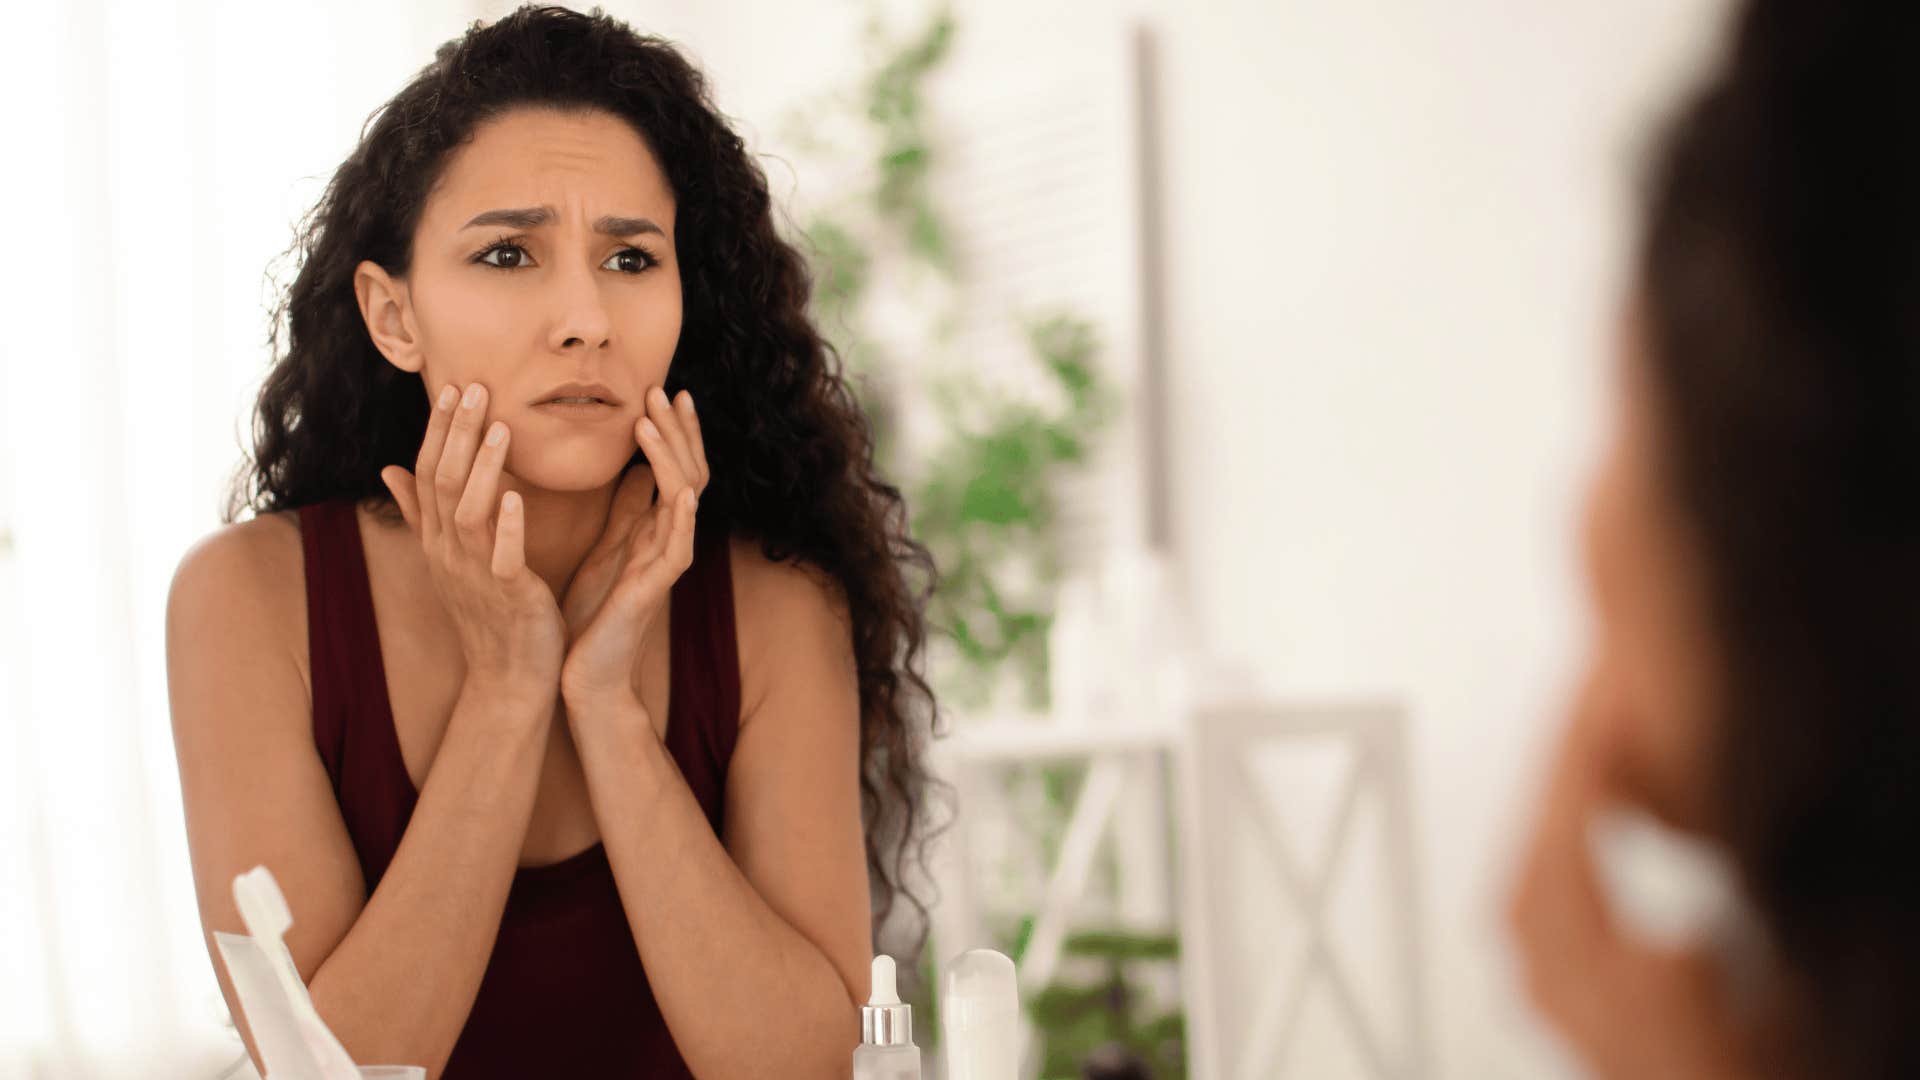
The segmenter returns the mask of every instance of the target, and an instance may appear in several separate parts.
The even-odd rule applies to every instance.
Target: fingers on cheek
[[[640,443],[657,478],[663,468],[672,471],[678,471],[679,465],[677,457],[661,430],[656,426],[649,428],[644,425],[648,422],[644,421],[639,436]]]

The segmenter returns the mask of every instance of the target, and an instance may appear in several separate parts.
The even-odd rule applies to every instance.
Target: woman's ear
[[[372,341],[393,365],[403,371],[419,373],[423,370],[424,358],[411,317],[410,300],[406,280],[395,278],[373,260],[362,260],[355,269],[353,282],[358,304]]]

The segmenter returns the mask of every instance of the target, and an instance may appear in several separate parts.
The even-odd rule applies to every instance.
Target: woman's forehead
[[[481,126],[450,160],[426,212],[440,231],[458,231],[474,216],[504,209],[549,208],[558,224],[578,215],[590,223],[605,215],[647,218],[670,230],[674,200],[663,172],[644,140],[623,120],[605,112],[571,113],[531,108],[514,110]]]

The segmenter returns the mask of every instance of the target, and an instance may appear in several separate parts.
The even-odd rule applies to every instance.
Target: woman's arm
[[[309,697],[265,586],[275,569],[262,565],[262,547],[237,530],[269,527],[248,523],[216,534],[185,556],[171,586],[167,619],[171,711],[196,888],[206,941],[224,995],[257,1068],[261,1062],[211,933],[245,933],[230,887],[236,875],[260,863],[271,869],[293,909],[287,943],[318,1011],[357,1062],[424,1065],[438,1077],[467,1018],[494,941],[534,798],[553,706],[489,691],[474,682],[463,688],[405,836],[370,899],[326,771],[313,746]]]
[[[701,1080],[844,1079],[859,1039],[858,1008],[867,996],[871,959],[871,917],[859,797],[859,700],[851,636],[845,613],[825,589],[797,569],[783,565],[752,574],[762,581],[736,607],[756,614],[755,638],[778,646],[758,649],[743,639],[743,720],[729,769],[723,846],[647,716],[633,705],[572,719],[597,821],[655,998],[686,1063]]]
[[[391,863],[360,915],[309,983],[315,1006],[359,1063],[425,1064],[430,1078],[439,1076],[468,1018],[493,949],[535,798],[554,705],[517,700],[470,682],[463,687],[409,823]]]

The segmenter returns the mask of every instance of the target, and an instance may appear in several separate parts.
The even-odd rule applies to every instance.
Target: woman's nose
[[[575,267],[555,275],[553,303],[557,312],[552,330],[552,344],[557,348],[564,348],[576,340],[584,341],[590,347],[598,347],[607,343],[611,327],[610,312],[601,291],[601,285],[590,268]]]

